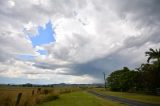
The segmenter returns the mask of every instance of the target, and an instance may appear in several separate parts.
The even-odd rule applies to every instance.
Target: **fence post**
[[[19,93],[17,97],[16,104],[15,106],[18,106],[19,105],[22,94],[23,93]]]
[[[32,97],[34,94],[34,90],[32,90]]]
[[[41,88],[38,88],[37,90],[37,94],[40,94],[41,92]]]

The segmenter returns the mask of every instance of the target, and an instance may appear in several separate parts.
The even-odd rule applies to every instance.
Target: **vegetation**
[[[155,49],[155,50],[151,48],[150,47],[149,51],[145,52],[146,56],[148,56],[148,58],[147,62],[149,63],[150,59],[156,59],[158,63],[159,66],[160,64],[160,48],[159,50]]]
[[[105,100],[92,95],[82,91],[78,92],[76,92],[64,94],[60,96],[60,99],[55,100],[57,101],[46,102],[42,104],[38,105],[41,106],[65,106],[63,105],[68,106],[124,106],[124,104],[119,104],[121,103],[111,101],[109,100]]]
[[[73,87],[60,87],[56,88],[50,87],[45,87],[41,88],[37,87],[13,87],[9,86],[11,87],[0,87],[0,105],[3,106],[15,106],[18,94],[22,92],[22,96],[18,105],[16,106],[53,106],[51,105],[58,106],[63,106],[65,103],[65,106],[76,106],[74,105],[81,106],[107,106],[124,106],[124,104],[120,104],[120,103],[102,99],[90,94],[79,88]]]
[[[0,105],[3,106],[15,106],[17,104],[17,100],[19,98],[19,100],[19,102],[17,106],[35,106],[44,102],[46,102],[54,100],[59,99],[59,97],[61,94],[68,93],[79,90],[79,88],[74,88],[68,87],[60,88],[46,87],[42,88],[30,87],[0,87]],[[19,93],[22,93],[22,96],[20,98],[18,96]]]
[[[136,68],[136,70],[131,70],[126,67],[123,68],[123,69],[112,72],[107,79],[108,85],[109,86],[111,90],[116,91],[130,91],[135,92],[139,91],[143,92],[142,91],[149,94],[158,94],[159,90],[157,93],[158,88],[160,88],[160,70],[159,72],[160,66],[160,49],[158,50],[149,49],[149,51],[145,52],[146,56],[148,56],[148,59],[146,64],[142,64],[139,68]],[[154,60],[150,65],[149,63],[151,59]]]
[[[121,92],[115,92],[107,90],[101,89],[94,89],[94,91],[104,94],[114,96],[128,99],[142,102],[147,103],[156,104],[160,104],[160,97],[158,96],[148,95],[136,93]]]
[[[156,65],[152,67],[154,67],[154,73],[156,74],[155,77],[157,78],[154,79],[155,83],[155,87],[160,87],[160,48],[159,50],[157,49],[153,50],[155,49],[150,48],[149,51],[145,52],[146,56],[148,56],[148,58],[147,62],[149,63],[151,59],[153,60],[157,60],[155,61],[154,61],[154,65]]]
[[[118,70],[112,73],[111,74],[108,78],[107,80],[109,85],[110,86],[112,90],[117,91],[127,91],[131,89],[134,89],[136,86],[137,80],[137,76],[139,74],[135,71],[131,71],[126,67],[125,66],[122,70]]]

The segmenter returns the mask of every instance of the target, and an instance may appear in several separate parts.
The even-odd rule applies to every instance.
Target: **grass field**
[[[121,92],[117,92],[107,91],[103,89],[93,89],[96,91],[100,93],[102,93],[108,95],[119,97],[129,99],[138,101],[148,103],[156,104],[160,104],[160,96],[145,95],[143,94],[131,93]]]
[[[95,95],[87,94],[89,93],[82,91],[78,91],[80,92],[75,92],[61,95],[60,98],[54,101],[44,103],[38,106],[126,106],[126,105],[118,103],[119,102],[114,102],[109,100],[105,100],[94,96]]]
[[[26,101],[27,102],[32,95],[32,90],[36,90],[32,88],[31,90],[31,88],[27,88],[13,87],[1,87],[0,90],[0,96],[1,94],[0,99],[1,106],[6,106],[4,105],[9,106],[14,106],[16,102],[18,93],[22,93],[22,95],[20,103],[22,105],[23,103],[24,105]]]
[[[57,88],[49,87],[41,87],[41,89],[40,93],[37,92],[38,88],[36,87],[0,87],[0,106],[15,106],[16,100],[17,102],[17,97],[18,93],[22,93],[22,96],[20,100],[19,106],[62,106],[125,106],[125,105],[120,103],[109,100],[105,100],[101,98],[95,96],[86,92],[86,91],[79,88],[73,87],[61,87]],[[107,91],[103,89],[91,89],[93,90],[103,94],[110,95],[123,98],[139,101],[143,102],[156,104],[160,104],[160,96],[154,96],[139,94],[133,93],[115,92]],[[34,89],[34,96],[32,93]]]
[[[38,104],[49,101],[54,100],[60,97],[58,96],[65,93],[68,93],[79,90],[78,88],[65,88],[67,87],[61,88],[56,88],[50,87],[46,88],[48,87],[41,88],[41,90],[38,94],[38,91],[37,93],[38,87],[0,87],[0,106],[15,106],[17,99],[17,95],[20,93],[22,93],[22,95],[20,99],[19,106],[36,106]],[[32,93],[34,89],[34,96]]]

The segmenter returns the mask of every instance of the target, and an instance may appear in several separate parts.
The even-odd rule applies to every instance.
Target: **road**
[[[153,104],[145,103],[137,101],[126,99],[114,96],[107,95],[98,93],[94,91],[88,91],[89,93],[102,98],[107,99],[118,102],[126,104],[130,106],[160,106],[160,105],[156,104]]]

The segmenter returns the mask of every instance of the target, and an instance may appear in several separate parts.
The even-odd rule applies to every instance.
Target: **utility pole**
[[[106,90],[106,76],[105,72],[103,72],[104,78],[104,87]]]

